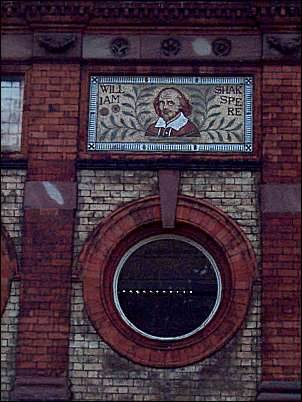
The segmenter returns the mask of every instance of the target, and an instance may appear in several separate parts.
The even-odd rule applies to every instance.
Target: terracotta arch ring
[[[163,229],[161,223],[159,196],[152,196],[132,202],[114,212],[102,221],[91,234],[84,246],[79,257],[79,265],[82,272],[85,305],[90,320],[102,339],[123,356],[139,364],[155,367],[174,367],[186,365],[204,359],[224,346],[234,335],[245,319],[249,303],[256,270],[256,257],[250,242],[237,224],[223,212],[209,203],[183,196],[178,197],[175,229]],[[113,277],[119,261],[129,248],[143,239],[162,233],[171,233],[185,236],[197,242],[210,252],[218,265],[222,281],[222,299],[219,307],[212,320],[202,330],[187,338],[166,342],[148,338],[136,332],[122,320],[113,300]]]
[[[5,228],[1,224],[1,316],[3,313],[9,297],[11,282],[17,274],[18,268],[17,258],[15,248],[13,242]]]

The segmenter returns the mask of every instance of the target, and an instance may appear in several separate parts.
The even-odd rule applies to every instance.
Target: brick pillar
[[[262,321],[263,334],[262,353],[262,383],[260,387],[260,393],[257,400],[298,400],[298,381],[300,377],[300,333],[299,312],[300,290],[300,223],[301,209],[300,190],[300,134],[300,70],[294,66],[275,66],[265,66],[263,74],[263,133],[264,137],[263,148],[263,157],[264,165],[263,169],[261,198],[262,222],[263,284],[262,306],[263,310]]]
[[[68,342],[69,336],[72,247],[74,216],[76,201],[75,162],[77,151],[79,91],[80,67],[70,64],[61,65],[51,64],[34,64],[31,74],[31,98],[28,146],[29,151],[28,172],[25,188],[25,204],[23,249],[24,257],[21,275],[20,311],[16,369],[16,382],[10,400],[66,400],[70,398],[68,386]]]

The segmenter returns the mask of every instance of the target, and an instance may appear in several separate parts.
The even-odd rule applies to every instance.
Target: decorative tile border
[[[215,77],[121,76],[91,76],[90,85],[88,138],[88,151],[164,152],[253,152],[253,77]],[[167,101],[172,105],[167,107]]]

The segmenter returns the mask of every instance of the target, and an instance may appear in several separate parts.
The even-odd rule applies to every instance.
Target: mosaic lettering
[[[246,77],[133,77],[96,77],[91,78],[88,144],[89,150],[166,151],[206,151],[213,152],[217,151],[250,152],[252,148],[252,77]]]

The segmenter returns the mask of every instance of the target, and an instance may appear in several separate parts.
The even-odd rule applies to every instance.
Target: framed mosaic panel
[[[90,76],[88,139],[88,151],[166,152],[236,152],[251,153],[253,149],[253,77],[191,77],[145,76]]]

